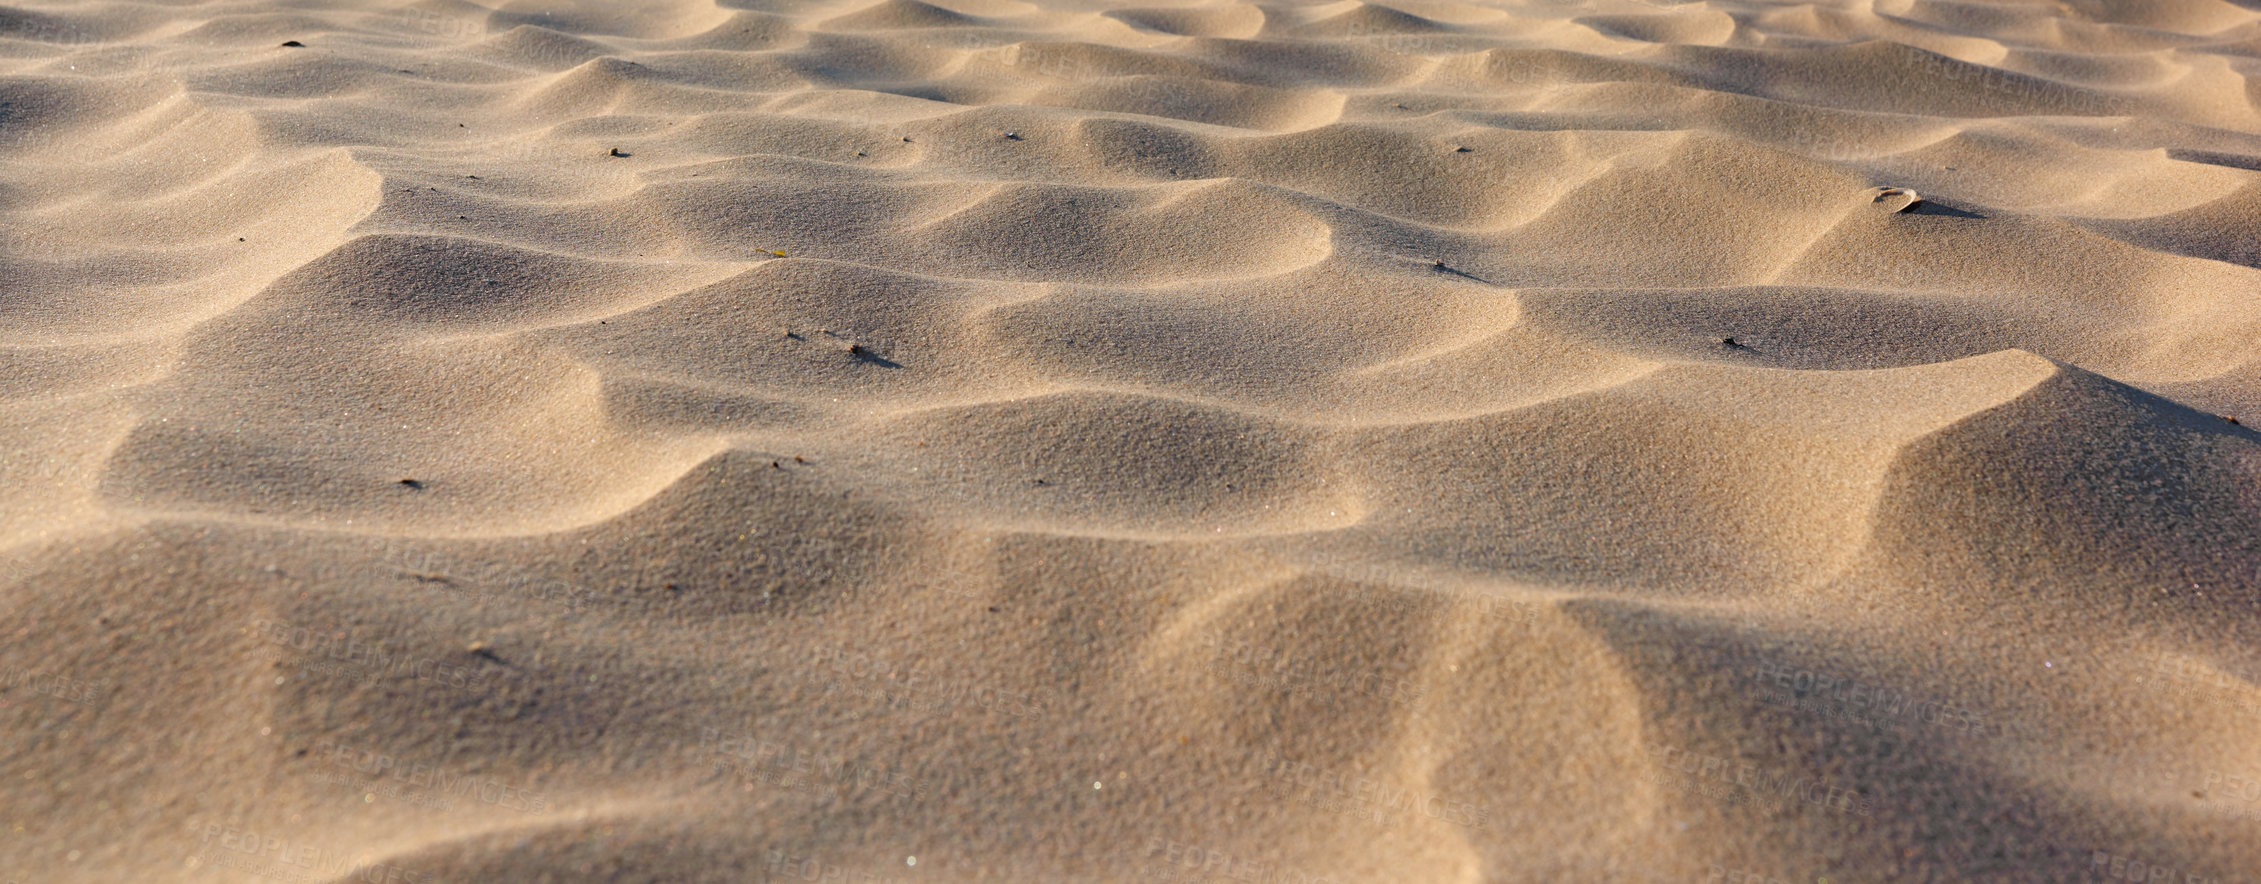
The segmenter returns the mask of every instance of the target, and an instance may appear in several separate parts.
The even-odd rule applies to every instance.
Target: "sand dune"
[[[2246,880],[2261,866],[2261,606],[2260,124],[2251,0],[1693,0],[1107,5],[988,0],[537,0],[263,5],[209,1],[156,5],[31,2],[0,16],[0,623],[1,881],[1527,881]]]

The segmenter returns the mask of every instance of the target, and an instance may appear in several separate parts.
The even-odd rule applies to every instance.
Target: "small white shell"
[[[1893,212],[1908,212],[1922,203],[1922,199],[1917,193],[1910,189],[1894,187],[1884,187],[1872,201],[1878,203],[1904,198],[1905,202],[1897,206]]]

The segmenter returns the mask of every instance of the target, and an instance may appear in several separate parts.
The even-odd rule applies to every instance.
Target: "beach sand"
[[[2261,868],[2261,350],[2261,3],[2247,0],[1094,4],[1080,0],[710,0],[228,3],[34,2],[0,17],[0,881],[1227,881],[1231,882],[2237,880]]]

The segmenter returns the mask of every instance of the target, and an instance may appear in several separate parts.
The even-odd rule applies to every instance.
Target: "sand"
[[[0,17],[0,884],[81,881],[2228,881],[2261,871],[2261,365],[2261,5],[2250,0],[1366,2],[1136,6],[1065,0],[704,0],[213,3],[30,2]]]

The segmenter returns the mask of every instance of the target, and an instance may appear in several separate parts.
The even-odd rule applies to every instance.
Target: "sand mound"
[[[419,1],[0,8],[0,507],[1,881],[714,880],[1745,881],[2231,879],[2261,858],[2261,659],[2247,633],[2261,599],[2261,309],[2261,127],[2249,58],[2261,11],[2232,0],[1179,4],[1112,8],[1005,0]]]

